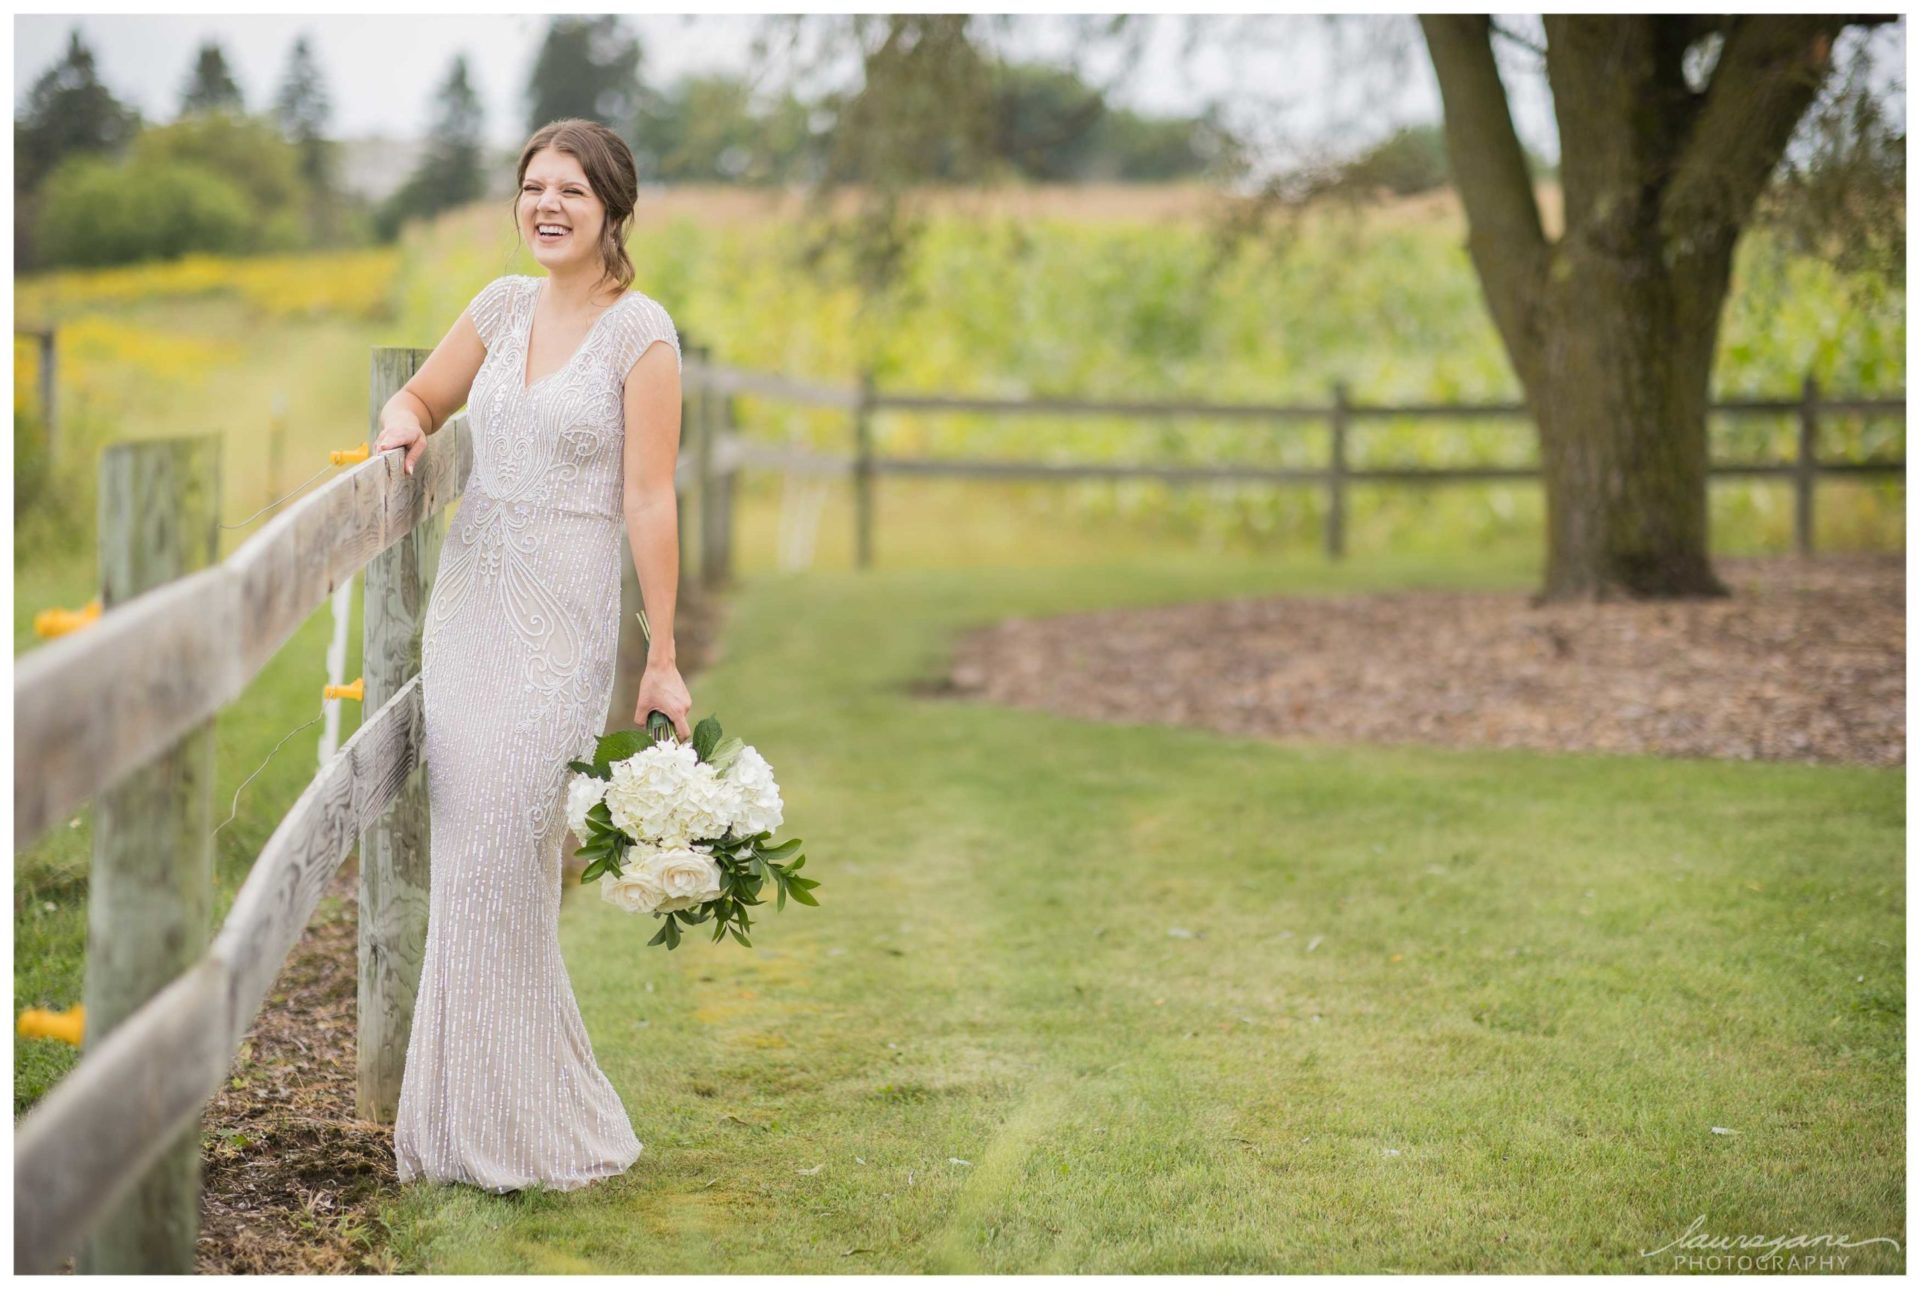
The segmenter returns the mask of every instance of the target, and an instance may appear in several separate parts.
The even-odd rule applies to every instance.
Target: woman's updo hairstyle
[[[637,274],[625,247],[638,197],[637,166],[630,148],[618,134],[598,121],[582,118],[566,118],[546,124],[534,133],[524,145],[518,161],[514,199],[514,226],[519,236],[518,206],[531,158],[548,147],[571,155],[577,159],[595,195],[601,200],[606,211],[598,244],[604,268],[602,282],[610,278],[624,294]]]

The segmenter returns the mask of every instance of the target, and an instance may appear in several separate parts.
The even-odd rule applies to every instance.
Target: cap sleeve
[[[517,279],[512,276],[502,276],[491,281],[474,296],[467,310],[483,343],[490,350],[506,327]]]
[[[615,357],[622,378],[656,341],[663,341],[673,348],[677,371],[682,368],[681,350],[676,327],[666,309],[650,297],[636,292],[635,298],[614,321],[617,340]]]

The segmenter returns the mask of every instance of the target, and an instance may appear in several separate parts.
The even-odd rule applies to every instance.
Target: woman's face
[[[543,148],[529,162],[521,187],[517,209],[520,230],[536,261],[550,272],[598,261],[598,245],[605,216],[605,206],[593,191],[577,158],[555,148]],[[542,228],[557,228],[558,235],[542,235]]]

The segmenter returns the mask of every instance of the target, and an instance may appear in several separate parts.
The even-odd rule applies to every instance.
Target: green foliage
[[[199,166],[245,191],[262,227],[277,216],[302,214],[310,192],[301,172],[300,150],[286,139],[271,119],[218,112],[184,118],[143,132],[132,143],[131,158],[135,164],[152,163],[157,166],[184,164]]]
[[[1398,130],[1341,168],[1344,185],[1369,190],[1383,189],[1395,195],[1412,195],[1444,187],[1451,181],[1442,128],[1436,125],[1422,125]]]
[[[37,242],[45,263],[92,267],[179,256],[192,252],[225,253],[253,249],[260,213],[242,186],[197,164],[146,161],[123,166],[81,155],[61,164],[45,182]]]

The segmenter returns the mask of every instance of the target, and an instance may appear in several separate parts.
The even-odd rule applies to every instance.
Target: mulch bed
[[[1904,765],[1905,695],[1904,554],[1719,559],[1716,568],[1735,593],[1726,599],[1529,606],[1527,593],[1402,592],[1343,597],[1254,598],[1005,621],[969,634],[957,644],[946,693],[1095,720],[1187,725],[1247,736],[1897,766]]]
[[[203,1199],[196,1268],[200,1274],[383,1274],[395,1270],[377,1210],[398,1195],[391,1126],[357,1118],[357,858],[350,858],[334,876],[322,907],[295,947],[234,1060],[228,1083],[208,1106],[202,1120]],[[689,680],[714,657],[725,604],[716,597],[688,595],[679,604],[675,632],[681,671]],[[580,870],[568,854],[567,882]]]

